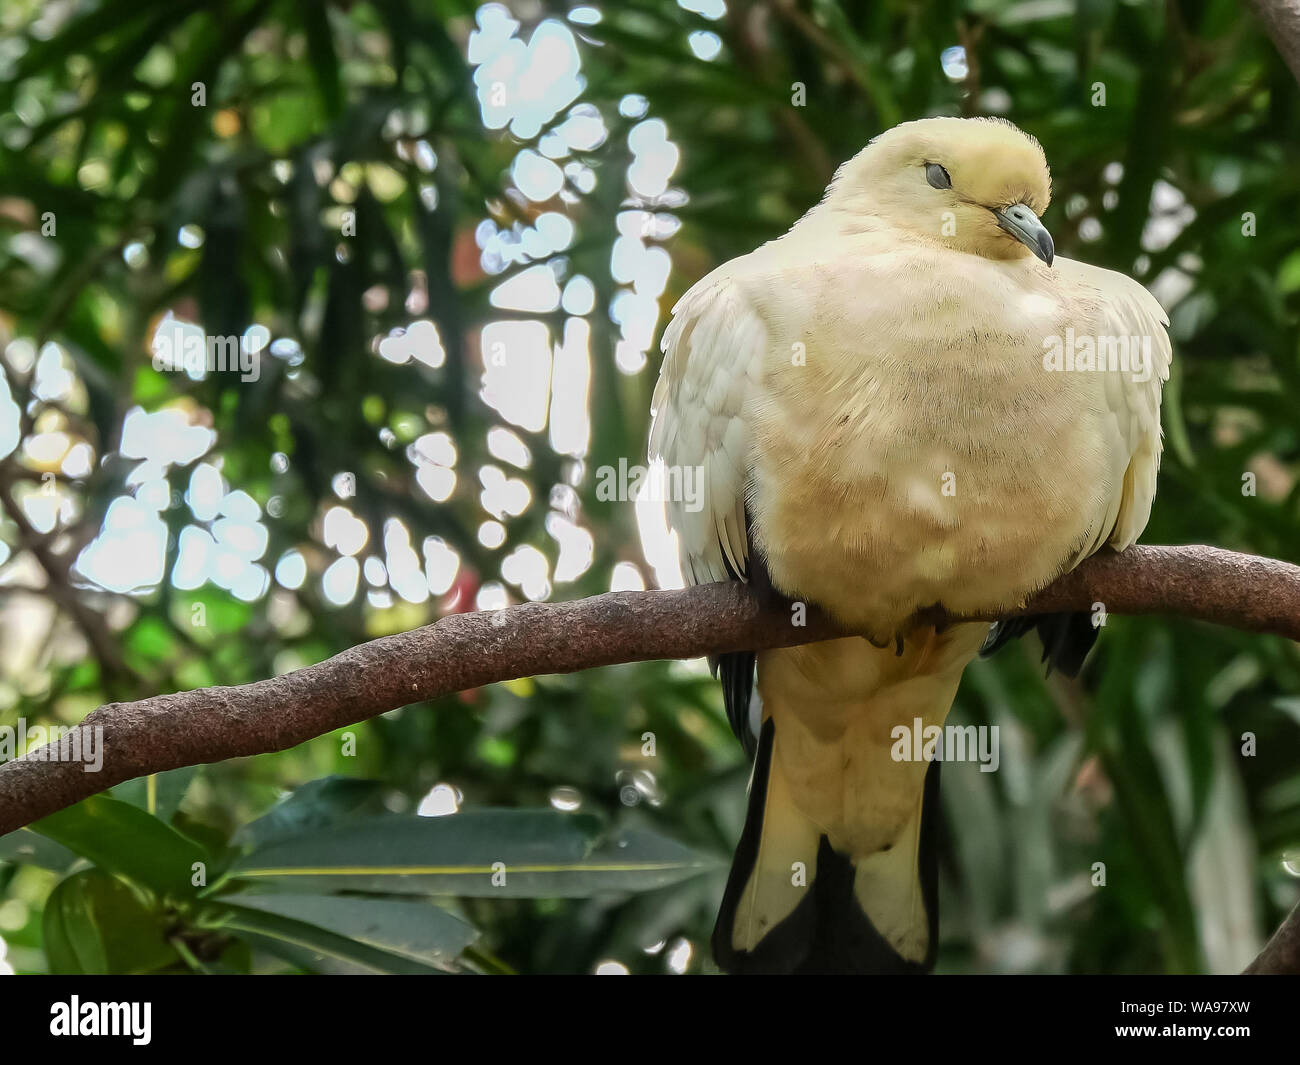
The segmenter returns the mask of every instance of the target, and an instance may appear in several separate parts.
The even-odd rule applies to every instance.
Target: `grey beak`
[[[1007,208],[993,210],[999,226],[1025,245],[1042,261],[1051,267],[1054,257],[1054,243],[1050,234],[1030,208],[1024,204],[1017,204]]]

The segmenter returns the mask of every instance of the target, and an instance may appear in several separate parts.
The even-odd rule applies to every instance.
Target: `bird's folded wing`
[[[767,338],[767,327],[731,273],[734,263],[707,276],[688,291],[676,305],[662,341],[664,359],[653,399],[649,454],[652,463],[662,462],[676,478],[693,477],[699,492],[670,494],[667,504],[668,524],[678,532],[683,574],[692,585],[748,576],[745,496],[749,474],[749,439],[744,408],[756,391]]]
[[[1162,447],[1160,405],[1163,382],[1169,378],[1172,350],[1167,330],[1168,318],[1158,301],[1138,282],[1120,273],[1058,257],[1053,267],[1067,278],[1096,290],[1101,295],[1100,308],[1091,324],[1081,323],[1079,330],[1100,337],[1128,340],[1131,349],[1150,353],[1150,363],[1145,372],[1111,371],[1099,374],[1104,383],[1104,400],[1113,418],[1114,443],[1129,457],[1120,495],[1112,502],[1113,522],[1108,524],[1094,550],[1106,543],[1120,551],[1134,544],[1145,527],[1151,511]]]

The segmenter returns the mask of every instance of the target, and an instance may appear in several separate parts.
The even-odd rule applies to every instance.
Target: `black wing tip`
[[[733,732],[751,760],[756,754],[757,740],[750,726],[749,713],[755,681],[756,653],[748,651],[726,653],[716,657],[717,673],[720,678],[727,717]]]
[[[1098,637],[1098,630],[1087,611],[1019,616],[1003,619],[995,623],[979,652],[981,657],[989,657],[1006,644],[1025,635],[1032,630],[1037,630],[1043,646],[1043,661],[1047,664],[1049,674],[1053,668],[1068,677],[1077,677]]]

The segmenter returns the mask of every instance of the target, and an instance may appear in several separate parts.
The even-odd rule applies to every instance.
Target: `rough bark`
[[[103,764],[100,772],[86,773],[81,762],[43,760],[44,747],[0,767],[0,835],[126,780],[174,768],[285,749],[322,734],[408,704],[503,680],[574,671],[622,662],[695,657],[729,651],[787,646],[843,635],[828,619],[809,609],[805,626],[795,626],[789,603],[763,602],[743,585],[724,583],[673,591],[618,592],[573,602],[521,605],[494,612],[452,615],[425,627],[361,644],[318,664],[285,675],[237,687],[216,687],[100,706],[79,727],[102,728]],[[1200,546],[1139,548],[1096,556],[1034,597],[1023,612],[1091,610],[1100,602],[1108,614],[1172,614],[1300,640],[1300,566]]]

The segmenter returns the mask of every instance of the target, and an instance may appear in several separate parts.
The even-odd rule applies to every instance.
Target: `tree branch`
[[[522,605],[498,611],[452,615],[426,627],[364,643],[320,663],[288,674],[238,687],[215,687],[102,706],[84,720],[79,729],[102,729],[103,768],[93,774],[69,758],[71,734],[62,740],[64,760],[47,760],[48,745],[0,767],[0,835],[126,780],[179,767],[280,750],[405,705],[504,680],[574,671],[623,662],[694,657],[731,651],[789,646],[845,635],[831,621],[810,608],[805,626],[794,626],[788,604],[764,602],[745,585],[723,583],[680,590],[611,593],[575,602]],[[1206,547],[1136,547],[1122,554],[1106,553],[1093,557],[1033,598],[1023,613],[1093,609],[1099,602],[1111,614],[1173,614],[1300,640],[1300,566]],[[926,623],[943,620],[931,613],[917,620]]]
[[[1300,83],[1300,0],[1251,0],[1252,5],[1277,49],[1296,78]]]
[[[1243,975],[1275,975],[1300,973],[1300,903],[1290,913],[1251,964],[1243,971]]]

